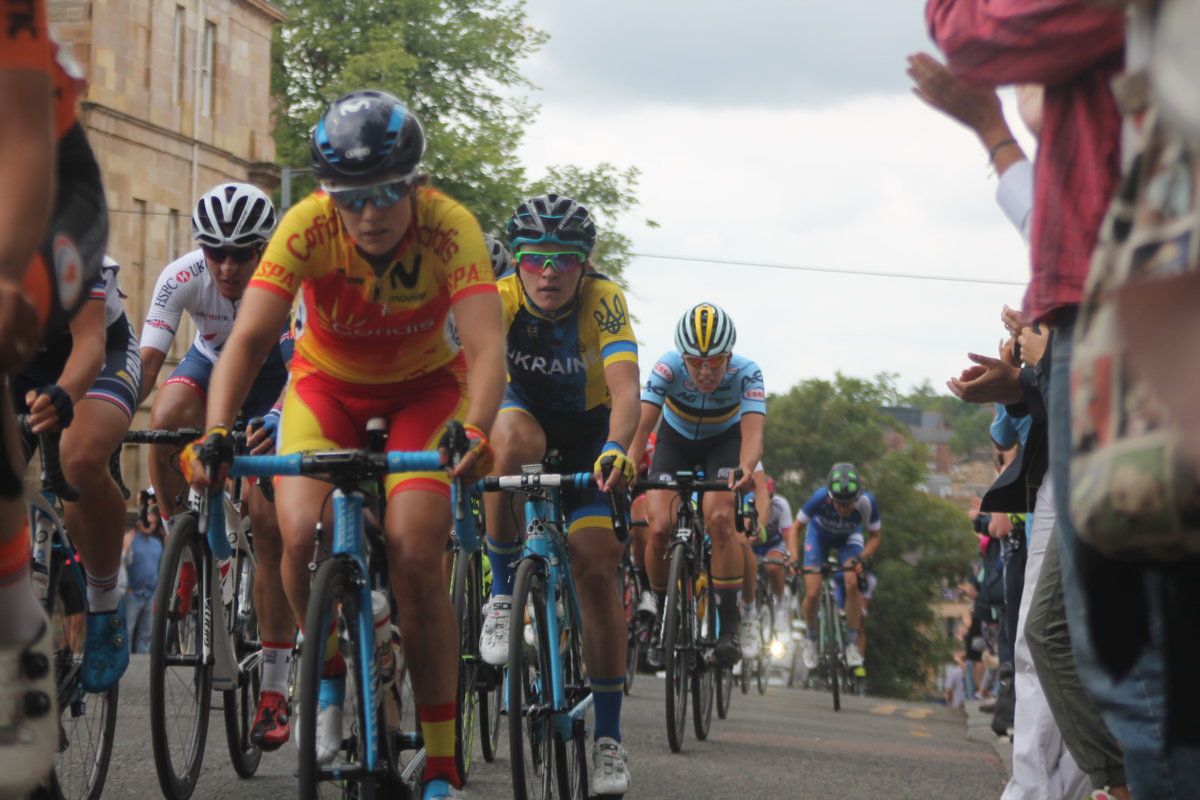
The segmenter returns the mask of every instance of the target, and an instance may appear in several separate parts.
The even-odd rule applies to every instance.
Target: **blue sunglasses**
[[[406,179],[378,185],[360,188],[332,191],[327,191],[332,200],[341,207],[354,212],[360,212],[366,204],[370,202],[380,209],[388,208],[407,197],[412,186],[412,182]]]

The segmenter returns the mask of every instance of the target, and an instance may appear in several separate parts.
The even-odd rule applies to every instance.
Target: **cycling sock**
[[[845,644],[848,646],[857,645],[859,631],[856,629],[849,629],[846,631]]]
[[[636,568],[635,572],[643,589],[652,588],[650,585],[650,581],[647,573],[644,568]]]
[[[106,613],[116,611],[122,594],[118,591],[119,570],[108,576],[98,576],[85,569],[88,609],[90,613]]]
[[[515,577],[513,566],[522,549],[520,542],[501,543],[490,536],[486,536],[486,541],[493,579],[491,596],[506,595],[512,594]]]
[[[0,643],[27,643],[37,636],[43,624],[43,614],[33,593],[30,578],[30,539],[27,526],[23,526],[21,532],[0,543],[0,610]]]
[[[288,679],[293,656],[291,642],[271,642],[263,641],[262,649],[261,692],[275,692],[286,696]]]
[[[607,737],[621,742],[620,727],[620,720],[625,678],[621,676],[612,679],[590,678],[589,681],[592,689],[595,720],[594,740]]]
[[[713,575],[712,582],[715,592],[720,629],[723,633],[729,631],[736,633],[739,621],[739,610],[738,605],[740,591],[742,587],[742,577],[720,577]]]
[[[456,737],[455,732],[456,702],[450,702],[436,705],[424,704],[417,704],[417,711],[426,752],[426,759],[422,780],[426,782],[440,778],[446,780],[456,788],[460,788],[462,784],[455,762]]]

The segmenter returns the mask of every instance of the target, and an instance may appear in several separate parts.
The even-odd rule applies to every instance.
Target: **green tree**
[[[867,487],[877,498],[883,520],[882,543],[874,562],[879,585],[871,607],[868,630],[867,666],[871,692],[899,696],[920,696],[933,669],[945,655],[945,644],[937,628],[933,607],[945,585],[956,583],[969,569],[973,553],[970,525],[962,511],[948,502],[920,492],[915,488],[925,477],[928,453],[879,408],[897,402],[893,378],[885,374],[869,380],[837,375],[833,381],[810,379],[768,399],[765,445],[769,471],[776,476],[783,494],[803,502],[822,483],[830,466],[837,461],[852,461],[862,470]]]
[[[522,0],[280,0],[290,19],[275,30],[272,52],[272,89],[276,104],[275,135],[278,161],[298,167],[308,164],[310,131],[328,102],[347,91],[367,86],[386,90],[403,99],[421,120],[428,138],[424,166],[437,186],[471,209],[485,231],[499,233],[521,198],[551,191],[571,194],[595,212],[599,223],[598,261],[606,273],[618,278],[630,259],[631,241],[618,229],[635,207],[639,171],[602,162],[590,169],[569,165],[551,167],[543,178],[531,184],[518,155],[524,132],[538,111],[524,96],[534,86],[517,67],[544,44],[548,35],[530,25]],[[312,177],[302,176],[293,183],[292,197],[298,197],[314,188]]]

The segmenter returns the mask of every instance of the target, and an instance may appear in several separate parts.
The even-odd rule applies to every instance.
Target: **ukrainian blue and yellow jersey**
[[[584,276],[577,309],[562,318],[550,320],[532,308],[520,282],[520,274],[513,273],[499,280],[497,284],[502,302],[507,340],[507,368],[510,393],[514,393],[528,406],[556,413],[576,413],[612,407],[604,372],[608,365],[624,361],[637,362],[637,346],[623,293],[616,283],[599,274],[589,273]]]

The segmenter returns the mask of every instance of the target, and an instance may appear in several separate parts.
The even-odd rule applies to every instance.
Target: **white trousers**
[[[1012,776],[1002,795],[1002,800],[1078,800],[1087,796],[1091,788],[1090,781],[1079,769],[1065,746],[1038,679],[1024,633],[1025,622],[1032,602],[1049,538],[1055,519],[1053,491],[1048,474],[1038,492],[1035,511],[1029,523],[1029,539],[1024,588],[1019,611],[1018,630],[1014,648],[1016,701],[1014,731]]]

